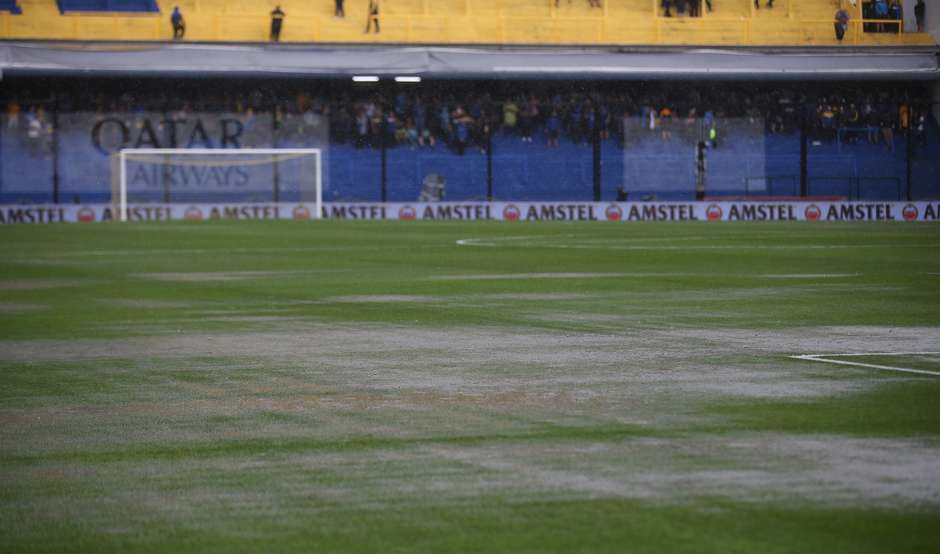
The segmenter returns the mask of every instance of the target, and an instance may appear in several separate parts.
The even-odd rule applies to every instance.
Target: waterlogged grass
[[[896,352],[930,341],[940,323],[940,227],[928,225],[784,224],[555,224],[285,221],[0,227],[0,552],[847,552],[930,552],[940,550],[940,502],[920,493],[939,483],[940,379],[789,359],[788,355],[830,352],[830,335],[857,350],[883,351],[897,333]],[[888,495],[871,466],[838,468],[853,477],[835,500],[825,496],[827,472],[810,451],[788,452],[789,439],[814,438],[811,448],[850,446],[881,461],[894,446],[922,448],[905,459],[912,473],[895,478]],[[936,356],[851,358],[880,365],[937,369]],[[498,343],[503,336],[528,345],[526,352]],[[210,347],[215,336],[229,336],[226,348]],[[460,238],[491,246],[460,246]],[[775,443],[775,452],[753,451]]]
[[[888,355],[844,356],[830,357],[836,360],[884,366],[905,369],[909,369],[927,371],[940,373],[940,353],[934,354],[910,354]]]
[[[290,526],[274,513],[250,514],[238,511],[222,515],[231,528],[245,530],[236,534],[221,533],[193,526],[182,528],[156,523],[142,533],[92,533],[64,522],[48,521],[44,530],[49,539],[41,542],[18,542],[11,545],[17,552],[89,551],[100,552],[196,552],[215,553],[316,551],[363,553],[386,552],[454,552],[579,553],[662,552],[791,553],[817,551],[844,554],[896,552],[932,552],[940,548],[934,529],[936,521],[930,514],[900,514],[891,511],[861,510],[790,509],[723,503],[704,503],[700,506],[654,506],[630,501],[604,500],[573,502],[514,502],[510,499],[482,499],[464,506],[402,507],[386,511],[340,511],[324,515],[312,509],[306,525]]]
[[[868,392],[827,397],[812,400],[784,401],[763,400],[758,402],[728,401],[710,406],[707,411],[725,418],[726,430],[768,431],[807,434],[837,434],[880,437],[940,437],[940,412],[936,408],[940,393],[940,379],[927,377],[882,384]]]

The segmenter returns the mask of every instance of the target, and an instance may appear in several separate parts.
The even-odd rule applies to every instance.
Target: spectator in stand
[[[175,6],[170,19],[173,32],[173,40],[179,40],[183,39],[185,32],[185,22],[179,7]]]
[[[514,99],[511,99],[503,104],[503,128],[507,131],[511,133],[515,131],[518,119],[518,114],[520,110]]]
[[[767,0],[766,8],[773,8],[773,1],[775,0]],[[760,8],[759,1],[760,0],[754,0],[754,4],[756,10]]]
[[[677,16],[685,14],[686,0],[674,0],[674,4],[677,12]]]
[[[581,125],[582,117],[581,106],[576,100],[568,110],[567,132],[573,143],[578,144],[582,141],[582,129]]]
[[[600,8],[602,7],[601,2],[600,0],[588,0],[590,9],[591,8]],[[556,1],[556,7],[557,5],[557,0]]]
[[[879,20],[883,20],[888,18],[889,9],[887,0],[873,0],[872,7],[875,19]],[[885,24],[880,22],[875,25],[875,30],[878,32],[885,32]]]
[[[916,142],[919,146],[923,147],[927,146],[926,126],[927,118],[925,111],[920,111],[915,117],[915,128],[914,126]]]
[[[602,103],[599,108],[598,112],[600,119],[600,129],[599,134],[601,140],[609,140],[610,114],[609,109],[606,103]]]
[[[897,20],[899,23],[891,24],[887,25],[888,32],[896,33],[900,32],[900,23],[903,17],[903,10],[899,0],[892,0],[889,6],[888,18],[890,19]]]
[[[369,3],[367,13],[367,25],[365,31],[366,34],[370,33],[373,23],[375,28],[375,34],[380,34],[379,13],[379,0],[369,0]]]
[[[664,17],[672,17],[670,10],[671,10],[673,0],[662,0],[662,7],[664,11]]]
[[[851,103],[848,108],[843,114],[842,123],[846,130],[843,136],[844,141],[850,144],[856,144],[858,140],[856,129],[857,129],[860,121],[860,114],[855,104]]]
[[[341,19],[345,17],[344,4],[344,0],[335,0],[335,6],[334,17]]]
[[[924,0],[917,0],[914,10],[917,28],[917,32],[924,32],[925,9],[925,5]]]
[[[847,31],[849,18],[848,11],[840,9],[835,13],[835,22],[834,26],[836,39],[841,43]]]
[[[551,114],[546,121],[546,125],[547,145],[549,148],[558,147],[561,127],[561,122],[557,110],[553,110]]]
[[[369,118],[364,107],[360,106],[357,110],[355,121],[356,135],[356,140],[355,145],[357,149],[361,149],[369,144],[370,124]]]
[[[661,136],[662,140],[667,142],[672,140],[671,120],[674,114],[672,110],[667,106],[662,108],[659,112],[661,131]]]
[[[870,144],[877,144],[879,141],[879,136],[876,131],[877,127],[876,114],[870,97],[868,97],[862,107],[862,119],[867,131],[867,139]]]
[[[454,121],[454,148],[459,155],[464,155],[466,147],[468,146],[470,132],[469,129],[469,125],[465,118],[461,118]]]
[[[7,129],[15,130],[19,127],[19,123],[21,110],[21,106],[18,102],[14,101],[8,104],[7,113]]]
[[[279,5],[271,13],[270,41],[277,42],[280,40],[280,36],[284,19],[287,15],[282,11]]]
[[[882,131],[882,137],[888,150],[894,152],[894,137],[893,133],[894,129],[895,119],[891,109],[885,105],[881,105],[880,124]],[[882,101],[886,101],[886,98],[882,98]]]
[[[689,0],[689,13],[690,17],[700,17],[701,15],[700,11],[701,5],[701,0]]]
[[[535,121],[538,115],[538,103],[535,97],[531,96],[524,104],[520,113],[519,122],[520,133],[522,136],[522,142],[532,142],[532,132]]]

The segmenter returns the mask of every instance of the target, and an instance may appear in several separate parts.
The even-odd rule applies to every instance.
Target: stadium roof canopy
[[[363,74],[383,76],[416,75],[428,78],[591,79],[878,79],[887,80],[940,79],[940,61],[936,47],[819,48],[709,49],[702,48],[490,47],[383,46],[199,44],[16,42],[0,42],[0,70],[9,75],[139,75],[194,77],[264,76],[337,78]]]

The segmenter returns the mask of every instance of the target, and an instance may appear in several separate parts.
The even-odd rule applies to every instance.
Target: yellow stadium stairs
[[[847,0],[775,0],[773,9],[768,9],[764,0],[756,10],[752,0],[713,0],[713,11],[707,11],[703,0],[701,17],[677,16],[665,17],[659,0],[602,0],[602,7],[592,7],[588,0],[539,0],[381,0],[381,33],[365,33],[368,0],[345,0],[345,18],[335,18],[333,0],[160,0],[161,13],[59,13],[55,0],[20,0],[22,15],[0,14],[0,39],[30,39],[104,41],[168,41],[173,39],[168,17],[174,6],[179,6],[186,20],[185,40],[207,42],[263,42],[269,40],[270,13],[278,4],[287,15],[281,36],[282,42],[314,43],[497,44],[582,45],[680,45],[750,46],[764,45],[819,46],[837,45],[833,27],[835,11],[846,8],[852,17],[844,45],[935,45],[933,39],[925,33],[864,33],[860,7],[852,7]]]

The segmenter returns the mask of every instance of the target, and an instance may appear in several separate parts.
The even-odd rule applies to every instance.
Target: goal
[[[121,221],[127,221],[128,206],[144,204],[227,204],[303,202],[316,204],[312,216],[318,219],[322,212],[322,150],[312,148],[256,148],[234,149],[131,148],[120,150],[115,161],[117,166],[113,172],[112,199]]]

